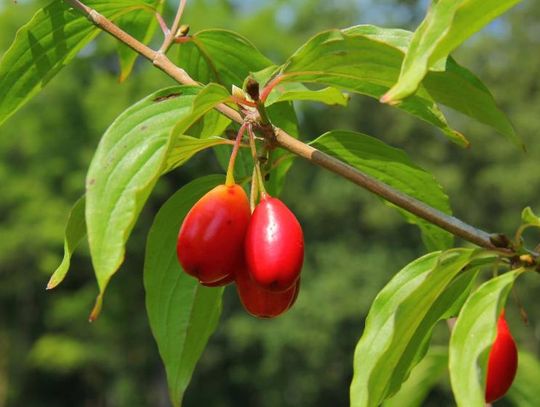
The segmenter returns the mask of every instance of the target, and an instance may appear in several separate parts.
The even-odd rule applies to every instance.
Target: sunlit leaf
[[[289,171],[293,163],[294,156],[292,156],[283,149],[279,148],[272,151],[270,160],[263,168],[267,171],[269,178],[266,184],[267,189],[269,193],[276,196],[281,193]],[[267,108],[268,114],[272,123],[282,129],[295,138],[299,137],[298,121],[293,104],[290,102],[280,102],[272,105]]]
[[[415,92],[429,69],[440,60],[445,58],[458,46],[473,34],[478,31],[494,19],[519,2],[521,0],[439,0],[432,4],[425,18],[416,31],[404,60],[399,79],[396,84],[384,97],[388,102],[401,100]]]
[[[384,407],[421,407],[424,401],[432,387],[445,375],[447,370],[448,356],[447,348],[441,347],[432,347],[422,361],[413,369],[409,378],[404,383],[399,391],[391,398],[385,401],[382,405]]]
[[[379,99],[397,80],[404,53],[397,47],[382,42],[365,35],[349,34],[345,31],[332,30],[318,34],[301,47],[282,67],[279,72],[282,76],[282,82],[307,82],[316,83],[366,95]],[[466,139],[458,132],[450,128],[444,116],[429,93],[425,89],[421,89],[397,107],[439,128],[453,141],[461,145],[467,145]]]
[[[203,139],[187,136],[179,136],[175,138],[174,145],[168,155],[165,172],[182,165],[190,159],[195,154],[205,149],[225,144],[231,144],[230,140],[218,137],[203,138]]]
[[[417,95],[421,100],[435,102],[446,106],[491,127],[511,141],[518,143],[518,138],[512,125],[506,116],[498,107],[493,97],[485,85],[471,72],[458,64],[451,58],[442,58],[434,65],[427,74]],[[377,27],[370,25],[360,25],[348,28],[342,31],[349,39],[347,44],[343,44],[343,49],[334,52],[342,52],[345,65],[349,64],[350,68],[328,64],[322,67],[314,63],[313,67],[320,71],[322,78],[312,78],[318,82],[331,80],[341,87],[340,83],[346,81],[349,86],[353,86],[353,80],[364,82],[370,82],[381,85],[384,80],[397,74],[399,67],[393,66],[385,59],[380,63],[387,64],[386,71],[375,71],[372,65],[377,63],[377,52],[385,51],[379,56],[387,58],[386,54],[391,55],[393,61],[400,64],[414,34],[404,30]],[[362,66],[353,65],[354,61],[348,61],[349,54],[354,55],[356,51],[354,41],[356,37],[370,40],[374,60],[365,60]],[[461,135],[452,130],[451,137],[458,137],[453,140],[462,145],[469,144]],[[324,63],[326,58],[332,58],[332,52],[327,56],[323,53],[318,56]],[[411,103],[415,98],[410,98],[402,103]],[[394,52],[388,52],[387,46],[394,48]],[[376,98],[375,94],[365,93]],[[296,74],[290,74],[293,80]],[[409,112],[416,115],[420,112]],[[330,78],[331,74],[337,77]],[[347,77],[348,72],[351,76]],[[441,116],[440,112],[436,114]]]
[[[517,136],[512,125],[506,116],[498,107],[493,97],[487,88],[472,72],[461,66],[454,59],[445,57],[440,59],[429,68],[422,85],[438,104],[440,103],[491,127],[510,140],[516,142]],[[402,52],[406,54],[414,33],[404,30],[378,27],[369,25],[360,25],[343,30],[350,34],[361,34],[397,48]]]
[[[335,157],[377,179],[429,205],[449,214],[451,211],[448,198],[432,175],[415,165],[403,151],[389,146],[379,140],[363,134],[345,131],[335,131],[324,134],[312,142],[313,146],[330,155]],[[451,248],[453,241],[452,235],[429,222],[423,220],[403,210],[399,209],[408,221],[418,225],[422,232],[423,241],[430,250]]]
[[[199,88],[184,86],[168,88],[154,93],[131,107],[119,116],[103,136],[92,161],[87,177],[87,195],[86,218],[91,256],[100,291],[91,319],[95,319],[100,311],[104,291],[110,279],[123,262],[126,242],[142,208],[160,175],[165,171],[177,166],[181,163],[168,163],[169,153],[178,146],[176,137],[181,136],[217,104],[228,98],[228,94],[225,89],[217,85],[209,85],[199,92]]]
[[[64,256],[62,261],[51,277],[47,285],[47,289],[52,289],[59,285],[64,279],[69,269],[71,257],[76,248],[86,235],[85,210],[85,197],[83,196],[74,204],[70,212],[65,230],[64,245]]]
[[[224,176],[208,176],[194,181],[181,188],[164,204],[156,216],[148,235],[144,271],[144,283],[146,294],[146,304],[150,325],[158,346],[159,352],[166,369],[170,397],[174,406],[180,406],[184,392],[189,383],[196,364],[204,349],[209,338],[215,329],[221,312],[221,299],[224,288],[208,288],[201,285],[192,277],[183,272],[176,257],[176,242],[181,223],[188,212],[198,199],[215,186],[224,181]]]
[[[268,105],[282,101],[311,101],[324,103],[328,105],[339,105],[346,106],[349,99],[345,94],[336,89],[331,87],[315,90],[308,89],[300,84],[293,83],[289,84],[283,84],[281,88],[278,84],[275,92],[272,93],[272,98],[269,98]],[[284,86],[286,85],[295,85],[293,86]]]
[[[515,280],[524,270],[518,269],[503,274],[485,283],[472,293],[462,308],[452,332],[449,351],[449,364],[451,383],[456,402],[459,407],[483,407],[485,403],[485,375],[488,352],[495,337],[498,316],[503,308],[508,294]]]
[[[392,396],[400,389],[402,384],[408,377],[412,368],[424,357],[429,345],[433,328],[438,321],[449,318],[449,315],[455,316],[467,297],[478,274],[478,270],[470,269],[472,261],[467,270],[458,275],[445,289],[443,293],[436,299],[431,306],[400,356],[400,360],[392,374],[391,380],[386,393],[388,396]]]
[[[434,325],[453,304],[455,297],[455,290],[446,291],[452,281],[473,259],[478,252],[471,249],[455,249],[445,252],[434,252],[420,258],[405,267],[383,288],[374,301],[368,315],[364,332],[355,350],[354,363],[354,374],[350,391],[352,407],[363,407],[378,406],[393,392],[399,390],[397,385],[406,379],[410,371],[419,360],[419,356],[425,347]]]
[[[521,219],[523,224],[528,225],[539,227],[540,227],[540,217],[537,216],[529,206],[522,211]]]
[[[230,90],[233,84],[240,88],[250,72],[258,71],[272,64],[250,41],[235,32],[221,29],[212,29],[198,32],[189,38],[188,42],[180,44],[177,63],[193,78],[203,83],[214,82],[220,83]]]
[[[92,24],[89,19],[79,11],[73,9],[64,1],[55,1],[37,12],[30,21],[19,30],[14,41],[0,62],[0,124],[2,123],[42,89],[58,72],[62,68],[70,62],[76,54],[100,32],[99,28]],[[133,10],[149,7],[143,0],[87,0],[85,4],[98,10],[102,15],[113,20]]]

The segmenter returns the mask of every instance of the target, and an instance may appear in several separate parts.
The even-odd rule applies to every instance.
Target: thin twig
[[[508,254],[513,252],[509,249],[496,247],[490,240],[491,235],[456,218],[448,215],[389,186],[338,160],[296,139],[281,129],[274,127],[275,143],[290,152],[306,159],[343,177],[417,216],[430,222],[453,234],[477,245]],[[185,71],[174,64],[163,53],[153,50],[125,32],[96,11],[86,6],[78,0],[65,0],[69,3],[86,14],[91,21],[99,27],[130,47],[149,60],[158,68],[181,84],[194,85],[200,84],[192,79]],[[216,109],[232,120],[240,123],[244,121],[239,112],[224,104],[218,104]]]
[[[158,51],[159,52],[165,54],[173,42],[177,34],[178,30],[180,26],[180,21],[184,11],[186,4],[186,0],[180,0],[176,15],[173,23],[168,33],[165,37],[163,43]]]
[[[155,16],[164,35],[165,36],[169,35],[170,31],[162,16],[158,11],[157,13],[156,11]]]

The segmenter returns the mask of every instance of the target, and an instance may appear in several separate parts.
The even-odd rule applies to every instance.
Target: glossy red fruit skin
[[[284,291],[290,289],[298,279],[301,271],[304,255],[304,244],[302,228],[293,213],[277,198],[265,196],[257,206],[250,220],[245,243],[246,263],[253,280],[263,288],[273,291]]]
[[[248,313],[259,318],[273,318],[279,316],[292,307],[296,300],[298,295],[300,284],[300,280],[287,290],[280,292],[275,292],[266,290],[255,283],[252,279],[249,272],[245,269],[236,274],[236,285],[238,294],[242,304]]]
[[[485,397],[486,403],[490,403],[502,397],[509,389],[514,379],[516,373],[518,361],[517,347],[505,320],[504,310],[498,319],[497,328],[497,335],[490,351],[488,362]]]
[[[237,273],[232,273],[221,279],[219,280],[214,282],[206,283],[205,282],[201,282],[201,284],[207,287],[218,287],[225,286],[235,281],[235,274]]]
[[[179,232],[177,243],[177,255],[180,263],[185,272],[193,276],[205,285],[218,284],[234,278],[234,273],[244,264],[244,241],[251,214],[248,198],[244,190],[238,185],[219,185],[203,196],[191,209],[185,218]]]

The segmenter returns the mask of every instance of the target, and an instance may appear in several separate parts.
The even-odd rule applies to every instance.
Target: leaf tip
[[[129,75],[122,72],[118,77],[118,80],[117,80],[119,84],[122,84],[127,78],[128,76]]]
[[[379,101],[384,104],[388,104],[392,106],[395,105],[399,104],[400,102],[399,100],[395,100],[391,90],[390,90],[382,96],[380,97]]]
[[[120,84],[124,82],[131,74],[132,72],[133,66],[132,64],[129,66],[125,67],[121,69],[117,79]]]
[[[103,293],[101,293],[97,296],[95,304],[89,316],[88,321],[89,322],[91,323],[97,320],[101,312],[103,300]]]

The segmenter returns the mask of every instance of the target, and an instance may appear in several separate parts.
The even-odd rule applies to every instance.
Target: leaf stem
[[[230,186],[235,185],[234,172],[235,162],[244,133],[245,133],[247,124],[245,122],[240,128],[237,134],[231,155],[230,157],[226,175],[226,181],[225,185]]]
[[[180,26],[180,21],[184,11],[186,4],[187,0],[180,0],[176,15],[171,28],[165,36],[164,40],[158,52],[165,54],[173,42],[177,34],[178,30]]]
[[[257,175],[255,166],[254,166],[251,178],[250,200],[250,204],[251,214],[255,210],[257,197],[259,192],[257,179]]]
[[[377,180],[341,161],[299,141],[279,128],[273,126],[273,134],[264,137],[273,137],[271,141],[290,152],[331,171],[398,206],[448,231],[453,234],[477,245],[486,248],[508,255],[514,253],[513,249],[496,247],[491,241],[492,235],[427,205]],[[70,4],[84,13],[97,26],[110,34],[149,60],[158,68],[181,84],[192,85],[199,85],[199,83],[192,79],[185,71],[174,64],[164,54],[151,49],[121,29],[96,11],[86,6],[78,0],[65,0]],[[232,120],[241,123],[245,122],[239,112],[224,104],[216,105],[217,110]],[[271,90],[281,80],[276,77],[264,89],[261,98],[267,97]]]
[[[271,81],[267,83],[265,87],[263,89],[260,96],[260,101],[264,103],[273,89],[285,78],[285,76],[280,74],[272,79]]]
[[[155,16],[164,35],[165,36],[167,36],[170,32],[170,31],[162,16],[158,11],[157,13],[156,11]]]
[[[254,162],[254,167],[258,183],[258,189],[260,193],[261,199],[265,199],[268,195],[264,185],[264,180],[261,172],[259,159],[258,159],[254,133],[251,125],[248,126],[249,142],[250,146],[252,155]]]

